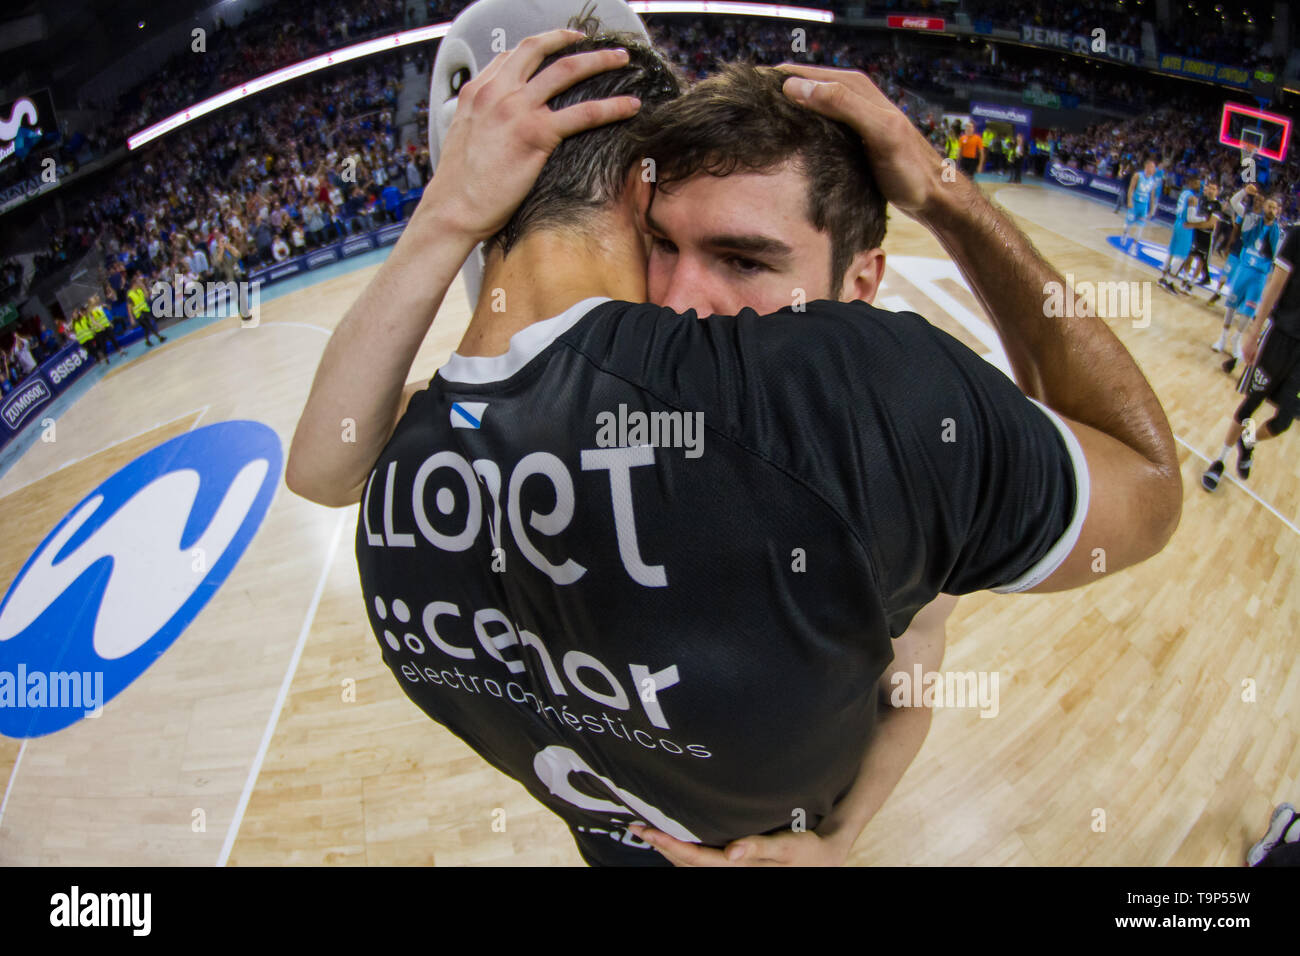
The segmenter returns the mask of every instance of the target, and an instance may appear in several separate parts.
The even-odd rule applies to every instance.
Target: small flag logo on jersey
[[[488,403],[469,402],[459,403],[452,404],[450,416],[451,425],[455,428],[464,428],[477,429],[481,427],[482,419]]]

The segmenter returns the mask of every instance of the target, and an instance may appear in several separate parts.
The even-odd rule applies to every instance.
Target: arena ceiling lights
[[[190,122],[239,100],[317,71],[363,57],[393,50],[414,43],[423,42],[444,36],[452,26],[449,22],[400,32],[338,49],[268,73],[201,101],[130,136],[127,141],[128,149],[133,150]]]
[[[127,149],[134,150],[201,117],[245,98],[311,73],[363,57],[393,50],[411,44],[442,38],[449,30],[452,23],[447,22],[403,31],[338,49],[268,73],[196,103],[128,137]],[[646,15],[688,13],[740,16],[755,16],[826,23],[833,22],[834,14],[827,10],[781,5],[710,0],[633,0],[628,5],[637,13]]]
[[[830,11],[804,7],[740,2],[721,2],[717,0],[697,0],[693,2],[676,2],[672,0],[632,0],[628,5],[638,14],[648,14],[699,13],[721,15],[758,16],[828,23],[833,21],[833,15]]]

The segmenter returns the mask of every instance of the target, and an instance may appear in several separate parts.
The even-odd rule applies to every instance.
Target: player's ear
[[[883,277],[885,262],[885,254],[882,248],[877,247],[857,254],[851,261],[845,273],[839,292],[839,301],[845,302],[860,300],[872,305]]]
[[[624,200],[628,205],[634,218],[637,229],[644,235],[649,233],[647,218],[648,212],[653,196],[654,184],[641,174],[641,165],[635,165],[628,171],[624,192]]]

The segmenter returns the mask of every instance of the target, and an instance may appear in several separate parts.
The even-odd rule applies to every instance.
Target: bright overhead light
[[[132,150],[216,110],[285,82],[358,58],[445,36],[451,26],[450,21],[400,32],[335,50],[268,73],[196,103],[137,132],[128,138],[127,145]],[[833,22],[834,14],[828,10],[759,3],[733,2],[726,0],[696,0],[690,3],[679,0],[632,0],[629,5],[635,12],[643,14],[696,13],[722,15],[756,16],[827,23]]]
[[[348,61],[445,36],[451,26],[449,22],[404,31],[328,52],[268,73],[196,103],[128,137],[127,146],[132,150],[223,107],[281,84]]]

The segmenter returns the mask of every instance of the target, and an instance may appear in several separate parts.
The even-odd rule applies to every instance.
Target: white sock
[[[1224,445],[1220,454],[1216,460],[1222,462],[1226,462],[1233,447],[1232,445]]]
[[[1225,326],[1222,330],[1216,345],[1216,348],[1221,351],[1226,347],[1228,332],[1228,328]]]

